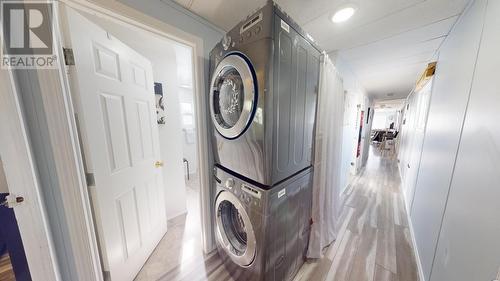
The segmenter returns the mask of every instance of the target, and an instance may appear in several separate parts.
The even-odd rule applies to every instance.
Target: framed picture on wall
[[[155,82],[154,84],[154,88],[156,103],[157,123],[160,124],[165,124],[166,120],[166,114],[164,100],[163,91],[163,87],[162,83]]]

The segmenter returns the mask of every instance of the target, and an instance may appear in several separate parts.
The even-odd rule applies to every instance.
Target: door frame
[[[3,166],[8,187],[10,194],[25,197],[25,203],[13,208],[17,222],[26,256],[30,273],[33,280],[47,280],[54,281],[61,280],[52,238],[48,224],[47,216],[40,190],[39,182],[33,157],[30,147],[30,142],[25,125],[15,81],[12,71],[0,69],[0,118],[0,154],[2,158]]]
[[[86,12],[110,20],[119,24],[123,24],[149,32],[169,40],[175,41],[191,48],[192,52],[193,86],[193,92],[196,120],[198,127],[196,131],[197,137],[198,164],[200,176],[200,207],[202,226],[202,237],[203,250],[207,253],[215,249],[212,236],[212,231],[210,195],[210,174],[207,138],[208,140],[207,118],[204,118],[207,114],[205,105],[206,99],[204,92],[204,51],[203,39],[187,33],[177,28],[154,19],[125,5],[115,2],[107,5],[106,1],[96,1],[92,2],[83,0],[61,0],[65,5],[78,11]],[[62,29],[58,28],[56,31],[62,39],[56,47],[62,49],[67,40]],[[67,75],[63,75],[63,80],[64,86],[69,95],[71,82]],[[80,174],[85,177],[83,169]],[[56,17],[61,17],[60,12]]]
[[[92,214],[86,182],[75,114],[75,108],[71,98],[70,85],[67,68],[64,64],[62,49],[67,41],[61,27],[61,14],[65,6],[106,18],[113,21],[148,31],[165,38],[190,46],[192,50],[194,103],[196,112],[198,151],[198,161],[200,177],[200,207],[202,226],[202,238],[203,250],[207,253],[215,249],[211,219],[209,154],[207,139],[208,139],[206,103],[204,92],[204,48],[202,39],[149,16],[116,1],[54,0],[54,49],[58,58],[59,71],[36,71],[40,86],[40,94],[44,99],[43,108],[50,131],[48,133],[53,150],[49,152],[53,157],[59,172],[54,180],[64,187],[59,190],[63,199],[61,214],[67,222],[69,247],[65,252],[79,258],[79,261],[72,275],[79,280],[99,281],[104,280]],[[60,280],[57,264],[51,239],[47,238],[48,242],[44,248],[39,248],[38,252],[46,253],[47,263],[41,263],[39,257],[33,265],[32,273],[47,277],[39,280]],[[19,181],[36,177],[33,161],[28,161],[30,169],[26,168],[21,161],[16,162],[8,161],[17,169],[28,174],[24,177],[18,177]],[[35,213],[43,218],[42,201],[39,195],[40,190],[35,181],[32,187],[38,194],[36,203],[39,208],[30,213],[32,220],[36,218]],[[33,226],[45,229],[50,235],[48,222],[44,219],[39,219]],[[31,254],[36,253],[32,246],[28,244],[27,251],[28,262],[33,261]],[[23,139],[16,141],[16,145],[30,145],[24,130]],[[22,117],[18,101],[14,118]],[[6,171],[10,187],[14,172]],[[12,94],[16,100],[19,95]],[[30,147],[24,147],[29,152]],[[5,163],[9,160],[5,156]],[[0,138],[1,142],[6,138]],[[0,126],[3,132],[4,127]]]

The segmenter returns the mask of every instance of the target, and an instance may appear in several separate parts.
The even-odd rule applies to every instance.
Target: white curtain
[[[316,125],[313,189],[312,216],[313,222],[310,237],[310,241],[307,256],[310,258],[322,258],[322,250],[336,239],[337,231],[336,227],[340,208],[339,204],[340,198],[340,181],[342,141],[342,130],[344,110],[344,95],[343,82],[337,70],[327,55],[323,53],[321,62],[319,92]]]

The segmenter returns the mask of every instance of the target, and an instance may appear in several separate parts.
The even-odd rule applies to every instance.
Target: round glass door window
[[[247,62],[240,54],[231,54],[224,58],[219,64],[215,70],[211,83],[210,108],[213,122],[218,132],[223,136],[230,139],[234,139],[238,137],[247,129],[253,115],[256,97],[254,75],[250,65]]]
[[[234,205],[228,201],[224,201],[220,204],[219,208],[223,230],[227,236],[228,240],[232,247],[233,253],[240,256],[247,250],[247,234],[245,228],[245,224],[243,220],[241,215]]]
[[[231,259],[240,266],[247,266],[253,261],[255,254],[255,246],[256,244],[254,232],[248,215],[239,201],[231,192],[223,192],[218,195],[216,206],[216,229],[218,241]]]

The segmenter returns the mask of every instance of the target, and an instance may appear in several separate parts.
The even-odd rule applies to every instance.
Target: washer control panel
[[[263,13],[261,12],[256,15],[250,18],[246,23],[241,26],[240,30],[240,34],[244,34],[246,32],[251,35],[251,33],[250,29],[252,29],[252,27],[258,24],[262,21],[263,17]],[[259,30],[260,32],[260,29]],[[250,32],[247,32],[248,31]]]
[[[247,205],[250,206],[256,206],[260,207],[261,205],[261,199],[262,193],[258,190],[248,185],[242,183],[241,188],[241,193],[239,196],[242,202]]]
[[[262,30],[263,18],[264,17],[262,12],[259,13],[251,17],[240,27],[238,43],[243,43],[247,42],[257,36],[261,31]]]
[[[234,187],[235,183],[234,179],[230,178],[226,179],[225,183],[225,187],[228,189],[232,189]]]
[[[261,192],[254,188],[244,184],[242,184],[241,189],[248,194],[253,197],[260,199],[261,197]]]
[[[223,47],[224,50],[228,50],[228,49],[231,45],[232,41],[231,37],[229,35],[225,35],[222,40],[221,43]]]
[[[263,194],[262,195],[262,191],[243,181],[229,174],[218,168],[214,168],[214,178],[219,186],[231,192],[240,199],[241,203],[247,206],[255,206],[260,207]]]

